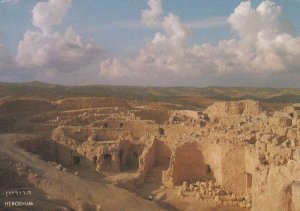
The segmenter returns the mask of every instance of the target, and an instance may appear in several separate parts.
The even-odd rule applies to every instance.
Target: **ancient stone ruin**
[[[151,109],[132,106],[129,101],[102,98],[74,99],[70,98],[49,102],[43,101],[37,102],[46,106],[45,111],[41,107],[39,112],[29,118],[30,124],[23,126],[13,123],[5,130],[38,131],[44,134],[38,139],[21,141],[17,144],[27,151],[37,154],[43,159],[60,171],[80,176],[86,171],[95,171],[99,176],[105,178],[116,186],[130,191],[148,200],[156,202],[163,207],[170,205],[185,210],[176,203],[195,204],[197,210],[202,210],[198,207],[218,207],[224,210],[274,210],[299,211],[300,207],[300,105],[296,104],[287,106],[281,111],[267,112],[259,102],[250,100],[225,102],[217,102],[203,110],[187,110]],[[7,106],[5,101],[0,109],[7,109],[12,113],[14,108]],[[19,102],[29,104],[23,100]]]

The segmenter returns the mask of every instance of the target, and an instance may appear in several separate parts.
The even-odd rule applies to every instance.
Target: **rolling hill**
[[[243,87],[191,87],[152,87],[130,86],[117,86],[99,85],[77,86],[68,86],[44,83],[34,81],[36,82],[18,83],[0,83],[0,97],[5,98],[28,97],[35,97],[51,99],[57,99],[67,97],[84,97],[88,96],[101,97],[112,97],[142,101],[150,101],[159,102],[159,101],[182,104],[189,107],[198,106],[205,106],[219,100],[232,100],[251,99],[259,101],[263,103],[281,104],[292,103],[300,103],[300,88],[265,88]]]

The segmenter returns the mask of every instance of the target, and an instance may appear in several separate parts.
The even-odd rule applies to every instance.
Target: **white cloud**
[[[75,31],[72,27],[68,27],[63,33],[59,33],[52,30],[52,26],[59,25],[62,21],[71,3],[71,0],[49,0],[49,2],[38,2],[32,11],[33,15],[33,24],[43,31],[26,31],[23,38],[20,42],[17,50],[16,61],[19,66],[28,70],[32,71],[36,78],[49,79],[51,80],[66,76],[71,73],[81,70],[84,66],[89,65],[92,61],[98,57],[101,52],[101,50],[92,40],[84,41],[78,32]]]
[[[146,25],[147,26],[152,27],[156,27],[160,25],[161,20],[161,16],[163,13],[162,4],[161,0],[148,0],[147,5],[148,3],[149,9],[143,10],[142,11],[142,23]]]
[[[23,40],[19,43],[18,52],[16,59],[17,63],[21,66],[30,69],[38,69],[42,70],[45,69],[51,72],[51,74],[62,72],[62,73],[74,71],[80,66],[90,63],[98,54],[99,50],[92,41],[83,42],[79,34],[72,28],[67,28],[65,32],[62,34],[57,33],[45,34],[35,31],[27,31],[24,36]]]
[[[263,84],[263,79],[267,78],[272,80],[283,75],[299,74],[300,64],[300,37],[295,37],[286,30],[285,25],[280,22],[279,18],[281,14],[282,8],[273,2],[268,0],[263,2],[256,8],[252,8],[250,0],[241,3],[228,18],[228,23],[232,28],[234,35],[232,39],[220,41],[217,45],[205,44],[196,45],[188,48],[187,43],[189,32],[184,25],[176,15],[170,14],[164,17],[159,24],[162,28],[163,32],[156,33],[152,39],[147,41],[144,48],[140,50],[136,58],[130,58],[123,60],[111,59],[104,62],[100,66],[100,75],[114,80],[122,80],[122,78],[134,78],[141,84],[161,84],[167,81],[175,85],[182,84],[186,85],[191,83],[199,85],[201,83],[214,82],[219,83],[221,78],[224,81],[240,80],[240,86],[244,82],[248,83],[250,79],[254,80],[260,80]],[[192,28],[201,27],[202,23],[194,24],[186,27]],[[154,7],[149,4],[154,2],[149,0],[148,3],[151,9],[145,11],[152,11]],[[141,20],[145,20],[143,11]],[[113,74],[109,74],[109,70],[113,70]]]
[[[50,0],[47,2],[38,2],[35,6],[32,11],[33,17],[33,22],[32,20],[33,25],[39,28],[45,33],[49,33],[50,30],[52,26],[61,24],[62,21],[67,12],[71,5],[72,0]]]
[[[151,74],[156,74],[158,75],[163,74],[162,71],[169,71],[174,72],[178,72],[177,66],[173,64],[173,60],[177,57],[181,55],[180,51],[184,50],[184,46],[188,33],[188,32],[178,17],[171,13],[163,19],[163,20],[160,24],[165,33],[156,33],[153,38],[154,39],[148,41],[145,48],[141,49],[136,59],[129,59],[123,62],[117,59],[109,59],[101,63],[100,67],[101,71],[101,75],[111,78],[118,77],[116,78],[126,77],[126,74],[133,73],[132,76],[137,77],[147,78],[148,73],[149,69],[153,69]],[[135,71],[137,72],[132,72],[131,70]]]

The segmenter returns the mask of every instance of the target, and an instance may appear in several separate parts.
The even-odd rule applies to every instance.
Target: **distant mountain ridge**
[[[194,101],[190,99],[202,99],[225,100],[232,100],[251,99],[266,103],[300,103],[300,88],[264,88],[242,87],[220,87],[216,86],[212,87],[153,87],[131,86],[90,85],[82,86],[70,86],[42,83],[43,82],[33,81],[35,82],[17,83],[12,83],[0,82],[0,97],[8,97],[12,98],[17,97],[36,97],[52,99],[56,99],[66,97],[84,97],[88,96],[99,97],[114,97],[133,100],[153,101],[176,102],[181,102]]]

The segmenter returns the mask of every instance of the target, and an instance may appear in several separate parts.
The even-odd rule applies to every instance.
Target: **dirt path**
[[[84,207],[101,207],[101,210],[116,211],[127,211],[144,210],[148,211],[164,210],[156,204],[140,198],[134,194],[122,189],[118,188],[111,184],[103,182],[103,183],[88,181],[69,173],[58,171],[47,163],[43,161],[36,155],[27,152],[15,146],[15,142],[23,139],[32,137],[32,135],[8,134],[10,135],[0,135],[0,150],[6,154],[12,159],[23,163],[35,172],[39,174],[38,180],[30,180],[36,187],[44,192],[50,200],[65,201],[73,208],[77,210],[81,209]]]

